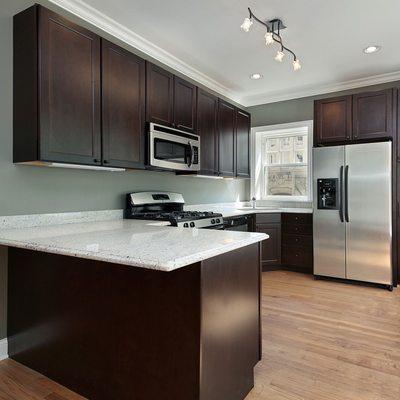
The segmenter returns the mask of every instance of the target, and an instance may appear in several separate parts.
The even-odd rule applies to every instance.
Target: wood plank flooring
[[[358,286],[328,281],[316,281],[310,276],[290,272],[274,271],[263,275],[263,305],[262,309],[263,327],[263,359],[256,368],[255,387],[245,400],[400,400],[400,289],[391,293],[381,288]]]
[[[357,286],[325,281],[314,281],[311,276],[281,271],[263,273],[263,360],[255,370],[256,386],[245,400],[400,400],[400,288],[391,293],[380,288]],[[84,400],[77,395],[37,373],[11,360],[0,361],[0,400]]]

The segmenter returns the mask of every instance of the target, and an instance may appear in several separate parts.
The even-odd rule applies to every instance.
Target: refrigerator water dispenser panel
[[[332,178],[328,179],[317,179],[318,201],[318,209],[334,210],[338,210],[340,205],[339,202],[339,180],[336,178]]]

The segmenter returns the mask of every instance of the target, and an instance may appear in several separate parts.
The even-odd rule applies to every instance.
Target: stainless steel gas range
[[[182,194],[166,192],[137,192],[127,194],[126,201],[125,218],[130,219],[134,219],[160,221],[166,221],[170,222],[171,226],[189,228],[224,229],[224,223],[222,214],[218,213],[202,211],[184,211],[183,209],[185,202]]]

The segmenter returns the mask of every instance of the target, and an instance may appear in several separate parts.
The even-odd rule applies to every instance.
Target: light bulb
[[[265,43],[267,46],[272,44],[274,43],[273,34],[272,32],[266,32],[265,37]]]
[[[279,62],[282,62],[285,54],[284,53],[283,51],[278,51],[275,57],[275,60]]]
[[[252,27],[253,21],[249,18],[245,18],[243,24],[242,22],[241,29],[245,32],[249,32],[251,25]]]
[[[293,62],[293,67],[294,71],[300,70],[302,66],[301,65],[299,60],[297,59],[296,58]]]

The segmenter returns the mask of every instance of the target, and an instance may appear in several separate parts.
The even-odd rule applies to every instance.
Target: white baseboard
[[[0,340],[0,360],[4,360],[4,359],[8,358],[8,342],[7,338]]]

